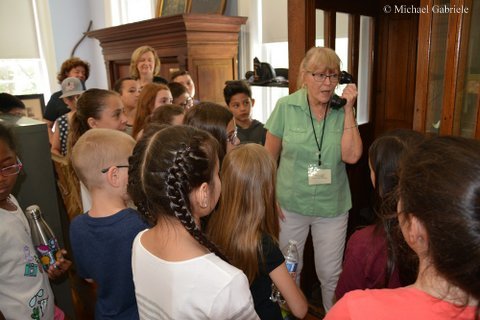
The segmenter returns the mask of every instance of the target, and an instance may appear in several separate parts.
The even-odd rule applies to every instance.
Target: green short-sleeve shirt
[[[341,157],[341,141],[344,125],[344,108],[338,110],[330,109],[325,120],[319,121],[313,119],[317,139],[320,145],[323,121],[325,121],[325,130],[321,152],[322,168],[331,169],[331,184],[309,185],[308,180],[308,164],[318,164],[318,149],[312,127],[307,100],[307,93],[305,89],[301,89],[290,95],[279,99],[265,126],[270,133],[282,139],[282,147],[277,175],[277,196],[281,206],[290,211],[309,216],[334,217],[346,212],[351,208],[351,196],[344,162]]]

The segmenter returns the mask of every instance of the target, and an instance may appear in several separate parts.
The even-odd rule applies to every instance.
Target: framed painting
[[[155,16],[158,17],[162,17],[176,15],[186,13],[188,13],[190,9],[190,4],[191,0],[157,0]]]
[[[15,96],[17,97],[25,104],[26,110],[25,115],[28,117],[41,121],[43,121],[43,116],[45,108],[45,105],[44,98],[43,94],[29,94],[27,95],[19,95]]]
[[[189,12],[194,13],[204,13],[219,14],[223,14],[225,10],[226,2],[226,0],[189,0],[191,1],[190,10]]]

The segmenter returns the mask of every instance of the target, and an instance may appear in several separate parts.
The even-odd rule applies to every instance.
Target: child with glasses
[[[173,103],[182,107],[186,110],[187,110],[193,106],[193,100],[188,91],[187,87],[182,84],[183,83],[175,82],[169,82],[168,86],[172,94],[173,99]]]
[[[135,142],[133,138],[127,134],[116,130],[106,129],[91,129],[81,136],[73,148],[71,154],[72,164],[80,180],[85,184],[92,198],[92,207],[88,212],[75,218],[70,225],[70,239],[78,274],[82,278],[97,284],[97,299],[95,313],[95,319],[139,319],[131,271],[131,250],[133,241],[138,232],[148,227],[147,223],[142,220],[135,210],[127,207],[128,159],[132,152]]]
[[[54,297],[48,279],[54,279],[64,274],[71,264],[69,260],[62,257],[45,273],[33,246],[29,224],[15,197],[11,193],[22,167],[20,160],[17,156],[13,136],[8,128],[0,124],[0,242],[1,246],[0,263],[0,316],[3,312],[4,319],[63,319],[64,315],[54,304]],[[66,253],[65,249],[61,250],[63,257]]]
[[[193,126],[207,131],[213,135],[220,144],[220,149],[219,154],[220,162],[222,162],[224,155],[240,143],[240,141],[237,135],[237,128],[234,116],[227,108],[218,104],[211,102],[201,102],[188,110],[185,115],[184,124]]]
[[[228,81],[223,91],[225,100],[229,110],[233,113],[238,131],[238,136],[242,143],[251,142],[257,143],[263,145],[265,144],[266,130],[263,123],[251,118],[251,111],[255,103],[255,99],[253,99],[251,89],[248,83],[244,81],[239,80],[237,81]]]

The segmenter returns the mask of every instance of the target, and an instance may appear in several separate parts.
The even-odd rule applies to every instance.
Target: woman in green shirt
[[[285,217],[281,222],[280,247],[285,246],[291,238],[297,241],[300,258],[297,276],[301,272],[304,246],[310,227],[315,253],[315,266],[322,288],[322,298],[325,309],[329,310],[333,304],[334,292],[341,269],[348,218],[348,211],[351,207],[351,196],[345,167],[345,163],[353,164],[357,162],[361,156],[363,147],[354,114],[354,104],[358,93],[355,84],[347,85],[341,97],[347,100],[342,108],[332,108],[330,102],[340,76],[340,60],[332,49],[320,47],[312,47],[306,54],[300,65],[298,84],[300,89],[288,96],[280,99],[265,126],[268,129],[265,146],[275,159],[280,159],[277,175],[277,193],[280,205]]]

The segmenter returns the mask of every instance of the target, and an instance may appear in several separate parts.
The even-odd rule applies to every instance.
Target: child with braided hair
[[[227,263],[225,257],[200,229],[200,217],[209,215],[216,205],[220,195],[221,185],[219,178],[218,142],[208,132],[187,126],[173,126],[150,133],[146,133],[138,142],[129,161],[129,172],[128,191],[141,214],[154,226],[150,229],[140,232],[134,241],[132,252],[132,270],[140,318],[166,319],[258,319],[254,309],[247,279],[243,272]]]

